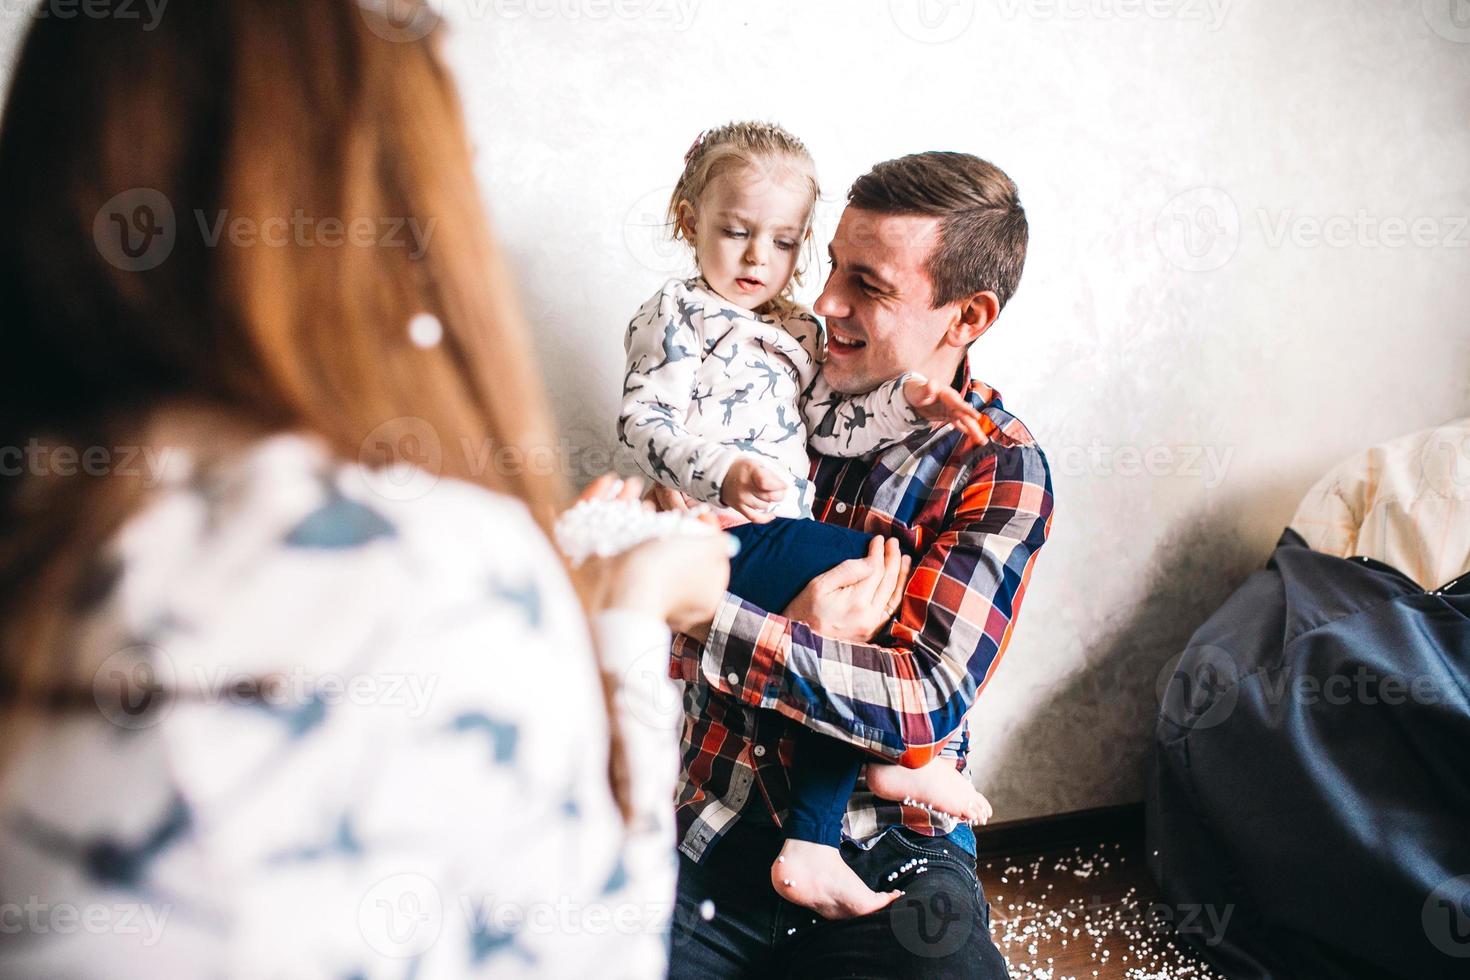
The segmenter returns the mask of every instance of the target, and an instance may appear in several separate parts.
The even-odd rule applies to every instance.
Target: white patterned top
[[[809,313],[758,314],[727,302],[698,278],[670,281],[644,304],[631,321],[625,339],[627,362],[618,433],[621,455],[650,479],[716,506],[721,504],[721,487],[732,462],[748,455],[786,478],[792,489],[774,512],[782,517],[811,517],[808,446],[828,456],[859,457],[899,441],[929,423],[910,406],[901,389],[912,375],[907,373],[863,394],[850,396],[836,392],[823,380],[824,338],[822,325]]]
[[[613,611],[595,622],[610,668],[633,679],[618,702],[632,756],[638,817],[627,837],[607,783],[608,723],[585,620],[558,560],[520,502],[457,481],[404,479],[333,462],[316,442],[287,434],[263,440],[219,465],[196,465],[188,453],[106,551],[82,616],[80,656],[96,666],[96,707],[54,717],[32,731],[0,771],[0,976],[325,978],[663,976],[674,882],[671,794],[677,771],[678,704],[666,678],[668,629],[648,616]],[[119,677],[132,679],[121,699],[111,694]]]

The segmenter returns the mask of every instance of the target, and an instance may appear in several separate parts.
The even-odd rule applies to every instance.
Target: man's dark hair
[[[941,220],[941,238],[928,262],[935,309],[981,291],[994,291],[1002,309],[1014,294],[1022,274],[1028,242],[1028,225],[1014,182],[996,166],[971,154],[933,150],[883,162],[855,181],[848,192],[849,205],[880,214],[909,214],[935,216]]]

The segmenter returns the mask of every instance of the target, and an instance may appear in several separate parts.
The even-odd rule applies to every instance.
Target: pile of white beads
[[[906,873],[910,870],[917,868],[916,875],[924,873],[928,870],[927,866],[928,858],[915,858],[909,860],[896,871],[890,873],[887,878],[888,881],[893,881],[900,875]]]
[[[618,554],[649,540],[681,534],[716,534],[720,531],[710,524],[680,512],[655,512],[632,500],[581,501],[563,514],[556,523],[554,533],[558,547],[575,568],[590,557],[607,557]],[[733,549],[739,544],[734,537],[728,537]]]

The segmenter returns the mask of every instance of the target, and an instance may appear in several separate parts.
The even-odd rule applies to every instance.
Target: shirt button
[[[761,745],[755,745],[753,752],[756,757],[762,757],[765,755],[766,751],[765,747]]]
[[[736,685],[739,684],[739,678],[738,674],[731,672],[727,677],[727,681],[732,685]]]
[[[845,513],[848,508],[847,504],[839,501],[835,505],[835,509],[837,513]]]

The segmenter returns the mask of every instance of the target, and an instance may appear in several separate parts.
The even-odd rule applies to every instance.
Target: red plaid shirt
[[[787,805],[796,725],[851,743],[889,761],[916,767],[944,754],[965,772],[968,746],[967,712],[995,669],[1006,647],[1035,558],[1050,530],[1053,491],[1046,459],[1023,423],[1004,410],[998,391],[970,379],[967,362],[956,375],[956,386],[981,413],[984,443],[963,435],[951,426],[926,429],[867,458],[811,457],[817,519],[900,540],[916,561],[897,615],[869,644],[818,636],[805,626],[727,594],[703,647],[689,636],[676,637],[670,674],[686,682],[683,767],[676,797],[680,849],[697,861],[742,816],[779,824]],[[953,832],[955,821],[873,796],[861,777],[844,819],[844,836],[866,846],[888,827],[900,824],[933,836]]]

